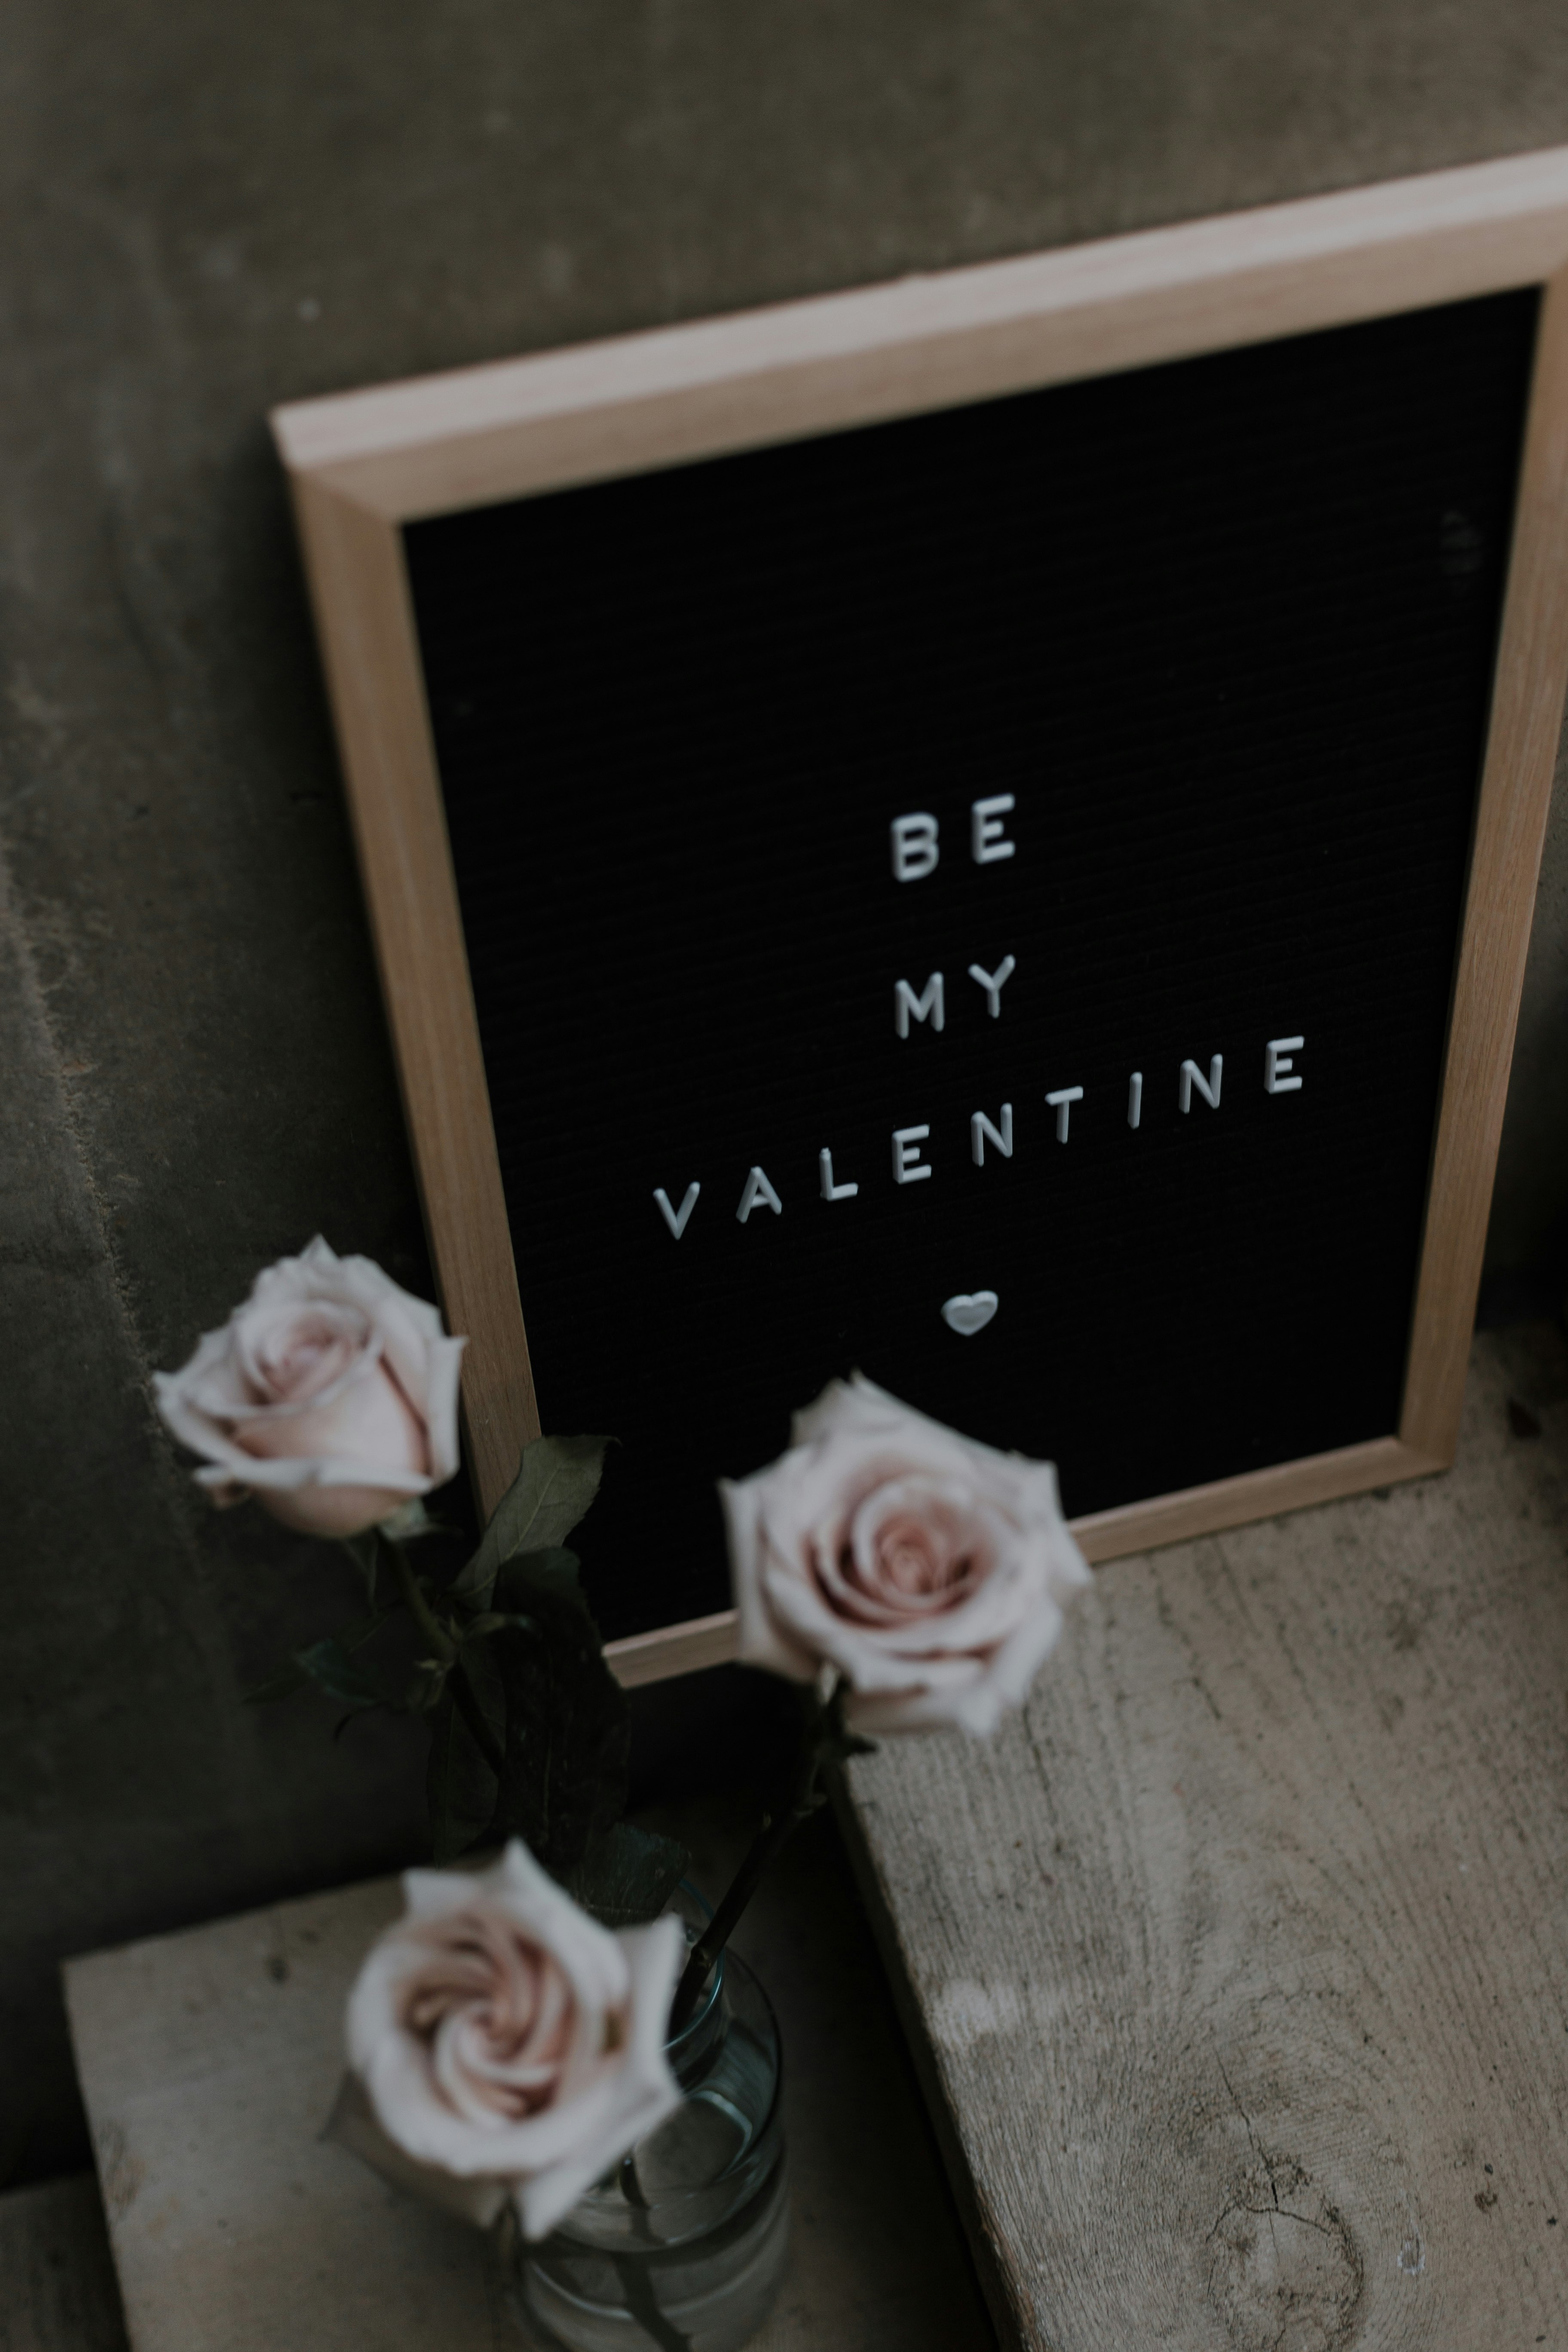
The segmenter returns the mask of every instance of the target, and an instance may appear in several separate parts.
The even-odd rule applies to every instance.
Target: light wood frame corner
[[[1558,150],[281,408],[272,424],[290,478],[427,1228],[447,1324],[468,1334],[463,1406],[480,1507],[491,1511],[540,1425],[404,558],[401,527],[424,516],[1528,285],[1544,292],[1399,1427],[1386,1437],[1081,1518],[1075,1527],[1089,1558],[1100,1560],[1440,1469],[1453,1458],[1568,666],[1568,152]],[[689,1671],[731,1654],[734,1614],[726,1611],[608,1645],[627,1684]]]

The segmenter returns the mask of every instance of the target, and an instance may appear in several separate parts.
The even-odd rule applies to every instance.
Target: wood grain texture
[[[541,1431],[399,535],[389,524],[304,476],[294,478],[297,514],[340,741],[354,830],[425,1215],[448,1328],[467,1336],[462,1392],[469,1459],[482,1510],[488,1517],[516,1475],[521,1446]]]
[[[1447,1461],[1458,1441],[1469,1332],[1479,1288],[1486,1233],[1568,679],[1568,275],[1558,274],[1544,295],[1449,1038],[1400,1433],[1416,1450]]]
[[[400,1906],[395,1883],[384,1880],[70,1963],[68,2004],[133,2352],[523,2352],[484,2236],[395,2190],[320,2135],[342,2075],[342,2015],[348,1988],[374,1934]],[[785,2043],[785,2120],[792,2182],[792,2253],[779,2301],[752,2347],[766,2352],[987,2352],[993,2340],[842,1854],[825,1817],[804,1832],[745,1922],[738,1943],[766,1982]],[[719,1803],[697,1803],[657,1817],[692,1849],[695,1881],[716,1896],[744,1849],[751,1816]],[[20,2339],[16,2352],[67,2352],[60,2338]]]
[[[632,1687],[725,1662],[735,1654],[736,1611],[730,1609],[646,1633],[606,1643],[604,1654],[624,1687]]]
[[[1159,1497],[1081,1517],[1068,1523],[1088,1559],[1099,1563],[1215,1529],[1306,1507],[1349,1494],[1426,1475],[1446,1465],[1392,1437],[1339,1449]]]
[[[1429,1475],[1446,1465],[1392,1438],[1345,1448],[1151,1500],[1079,1517],[1069,1523],[1087,1559],[1099,1563],[1214,1529],[1307,1507],[1342,1496]],[[605,1654],[623,1685],[630,1687],[722,1662],[735,1654],[736,1612],[730,1611],[607,1643]]]
[[[1214,1529],[1307,1507],[1342,1496],[1430,1475],[1447,1465],[1392,1438],[1345,1448],[1151,1500],[1079,1517],[1069,1523],[1087,1559],[1099,1563]],[[735,1654],[736,1612],[731,1609],[654,1632],[605,1643],[605,1656],[624,1686],[630,1687],[723,1662]]]
[[[126,2352],[127,2344],[97,2179],[89,2172],[0,2195],[0,2352]]]
[[[989,1750],[945,1738],[891,1745],[851,1768],[851,1809],[865,1867],[972,2196],[1006,2340],[1053,2352],[1163,2346],[1177,2352],[1473,2352],[1568,2341],[1568,1355],[1552,1332],[1479,1339],[1457,1465],[1448,1476],[1129,1559],[1100,1571],[1026,1708]],[[1545,1427],[1535,1442],[1510,1434],[1507,1400],[1528,1403]]]
[[[1568,262],[1568,150],[1559,149],[802,302],[284,407],[273,418],[285,462],[388,517],[412,519],[524,493],[1253,341],[1544,279]]]

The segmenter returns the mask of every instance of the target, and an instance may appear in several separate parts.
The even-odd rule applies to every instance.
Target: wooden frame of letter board
[[[1455,1450],[1492,1181],[1568,671],[1568,148],[653,332],[283,408],[272,419],[295,498],[426,1216],[448,1325],[469,1335],[462,1386],[471,1459],[483,1509],[495,1507],[539,1421],[399,528],[405,520],[1531,284],[1544,294],[1398,1434],[1092,1515],[1075,1523],[1086,1554],[1102,1559],[1446,1467]],[[732,1612],[610,1643],[611,1661],[627,1684],[682,1672],[731,1654]]]

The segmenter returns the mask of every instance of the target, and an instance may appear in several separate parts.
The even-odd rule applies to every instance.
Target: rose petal
[[[347,2025],[350,2061],[384,2132],[408,2158],[468,2179],[505,2179],[531,2234],[546,2231],[629,2146],[680,2102],[663,2049],[669,2003],[685,1947],[678,1920],[615,1937],[581,1912],[514,1841],[496,1868],[480,1875],[412,1872],[405,1879],[406,1916],[372,1948],[350,2000]],[[606,1994],[612,1995],[616,2031],[608,2032]]]
[[[174,1435],[204,1459],[195,1475],[221,1504],[258,1492],[285,1523],[318,1534],[352,1534],[454,1475],[458,1465],[458,1409],[462,1340],[444,1337],[438,1310],[404,1291],[365,1257],[339,1259],[319,1235],[298,1258],[281,1260],[258,1276],[249,1298],[219,1331],[205,1334],[179,1373],[154,1375],[158,1409]],[[353,1490],[315,1497],[308,1489]]]
[[[816,1663],[810,1652],[791,1642],[768,1607],[762,1590],[759,1531],[763,1504],[760,1479],[741,1482],[719,1481],[719,1491],[729,1538],[737,1622],[736,1656],[742,1662],[764,1667],[793,1679],[809,1682],[815,1675]]]
[[[340,1382],[331,1402],[236,1420],[232,1438],[241,1452],[254,1458],[346,1459],[379,1471],[427,1476],[428,1464],[424,1426],[399,1386],[380,1362],[373,1360],[346,1382]]]
[[[752,1478],[723,1488],[742,1654],[802,1678],[825,1664],[838,1669],[847,1688],[847,1718],[865,1727],[911,1731],[947,1722],[988,1734],[1006,1706],[1018,1704],[1061,1631],[1061,1602],[1090,1575],[1061,1517],[1054,1468],[976,1444],[914,1412],[860,1377],[831,1385],[795,1419],[792,1451]]]

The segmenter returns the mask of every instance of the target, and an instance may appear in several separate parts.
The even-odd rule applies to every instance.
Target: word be
[[[894,818],[890,826],[893,877],[900,882],[914,882],[934,873],[940,861],[939,820],[931,814],[919,811]],[[1016,845],[1005,836],[1002,819],[1016,808],[1016,796],[1009,793],[977,800],[971,806],[971,854],[975,863],[983,865],[1011,859],[1016,854]]]
[[[937,1170],[921,1152],[932,1133],[929,1122],[891,1131],[891,1176],[898,1186],[931,1180]],[[975,1167],[984,1167],[988,1149],[1011,1160],[1016,1149],[1013,1104],[1003,1103],[996,1121],[979,1110],[970,1119],[971,1157]],[[1177,1074],[1179,1112],[1191,1115],[1194,1094],[1215,1112],[1221,1105],[1224,1057],[1216,1053],[1210,1060],[1206,1076],[1195,1061],[1184,1058]],[[1294,1056],[1305,1048],[1304,1035],[1268,1040],[1264,1053],[1264,1088],[1271,1096],[1300,1090],[1304,1079],[1295,1069]],[[743,1226],[758,1207],[783,1215],[784,1201],[761,1165],[750,1167],[735,1216]],[[683,1235],[700,1194],[700,1182],[690,1183],[678,1211],[662,1186],[652,1194],[668,1230],[678,1242]],[[1047,1090],[1043,1100],[1056,1112],[1055,1136],[1058,1145],[1069,1143],[1071,1107],[1085,1100],[1085,1087],[1077,1085]],[[832,1151],[825,1147],[818,1154],[820,1198],[831,1203],[858,1198],[859,1182],[836,1181]],[[1128,1127],[1136,1130],[1141,1124],[1144,1080],[1142,1071],[1130,1076],[1126,1115]]]

